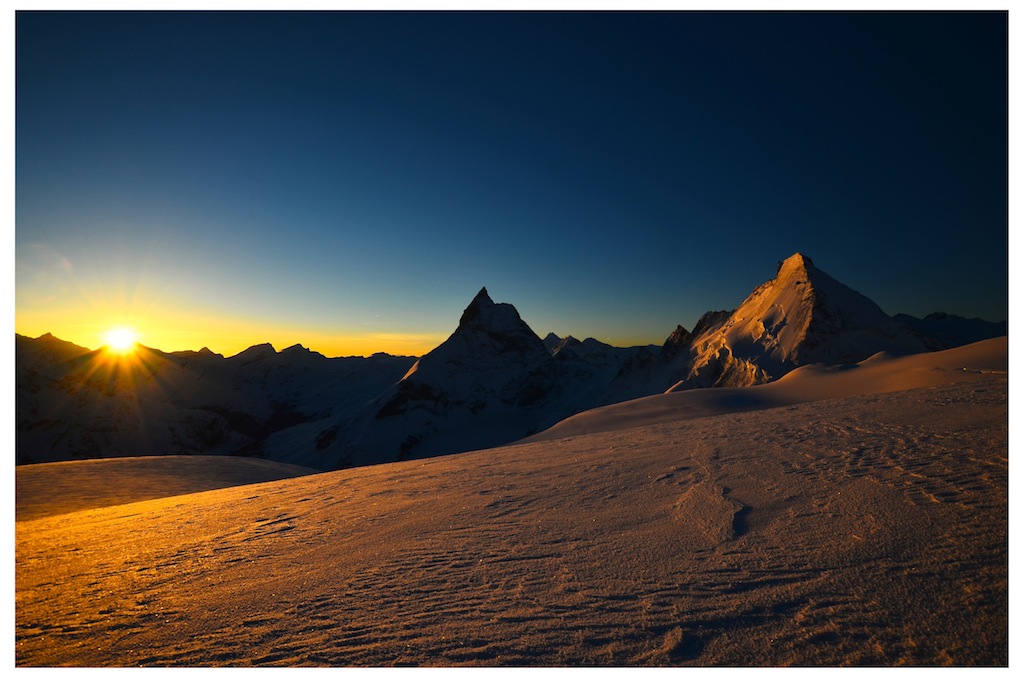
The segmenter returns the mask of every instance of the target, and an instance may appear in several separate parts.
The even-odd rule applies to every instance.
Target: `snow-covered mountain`
[[[261,454],[262,440],[275,431],[345,412],[370,400],[402,376],[415,359],[378,354],[369,358],[328,358],[297,345],[277,352],[267,343],[228,358],[207,350],[167,353],[140,345],[130,358],[118,358],[101,349],[93,351],[47,335],[33,339],[16,334],[16,426],[18,463],[123,456],[171,454]]]
[[[582,410],[624,399],[613,383],[625,366],[652,347],[617,348],[592,340],[560,339],[552,334],[542,341],[509,303],[494,303],[484,287],[464,310],[455,332],[443,343],[419,359],[398,382],[392,385],[371,402],[352,413],[340,415],[320,429],[283,431],[267,440],[267,450],[275,459],[322,468],[356,465],[469,450],[503,444],[530,435]],[[641,394],[650,395],[652,386],[644,384]]]
[[[920,319],[903,313],[893,316],[894,320],[910,328],[919,334],[933,338],[941,342],[944,348],[951,348],[1007,334],[1007,321],[993,322],[977,318],[966,318],[961,316],[939,312],[933,312]]]
[[[558,388],[553,360],[539,337],[523,322],[513,305],[494,303],[483,288],[464,311],[455,332],[443,343],[416,361],[404,376],[351,416],[341,416],[327,430],[332,442],[321,452],[335,467],[405,458],[411,455],[458,451],[489,445],[492,440],[511,441],[529,432],[543,402]],[[287,445],[292,449],[281,449],[278,455],[323,466],[323,461],[308,459],[296,445],[305,442],[289,436]],[[282,444],[282,436],[270,444]]]
[[[593,340],[549,335],[542,340],[509,303],[495,303],[483,288],[467,306],[449,339],[419,359],[378,354],[369,358],[328,358],[297,345],[279,352],[265,343],[228,358],[207,350],[169,353],[141,347],[130,361],[113,359],[104,351],[91,351],[46,335],[37,339],[17,336],[17,462],[151,454],[246,454],[325,470],[497,446],[534,434],[585,410],[673,390],[720,386],[745,386],[774,381],[801,365],[855,363],[881,351],[897,355],[951,347],[1005,333],[1005,325],[932,314],[923,320],[889,317],[873,302],[815,267],[809,258],[798,253],[780,263],[776,277],[756,288],[736,310],[706,312],[691,331],[678,325],[661,346],[615,347]]]
[[[815,266],[809,257],[797,253],[780,263],[776,278],[757,287],[738,308],[726,318],[712,318],[702,331],[695,332],[691,342],[691,364],[674,389],[715,386],[747,386],[777,379],[798,366],[817,363],[830,364],[855,363],[881,351],[899,355],[939,349],[946,345],[895,321],[868,298],[839,282]]]

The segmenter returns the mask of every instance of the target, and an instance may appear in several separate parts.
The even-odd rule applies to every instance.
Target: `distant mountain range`
[[[853,363],[882,351],[897,355],[949,348],[1006,334],[1006,324],[935,313],[920,319],[905,315],[887,316],[875,303],[816,268],[808,257],[798,253],[780,263],[776,277],[756,288],[735,310],[706,312],[691,332],[679,325],[661,346],[613,347],[592,339],[536,335],[511,304],[493,302],[484,288],[471,300],[451,337],[420,359],[377,354],[368,358],[330,358],[296,345],[279,352],[265,343],[228,358],[207,350],[168,353],[139,346],[132,359],[121,360],[45,335],[35,339],[17,335],[17,463],[160,454],[222,454],[256,456],[325,470],[490,447],[521,439],[587,409],[672,390],[722,386],[748,386],[775,380],[800,365]]]

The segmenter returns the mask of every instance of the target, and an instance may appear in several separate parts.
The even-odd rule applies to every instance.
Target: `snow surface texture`
[[[804,370],[759,391],[779,405],[751,411],[731,400],[705,401],[700,390],[659,396],[602,424],[609,411],[588,414],[595,432],[456,455],[358,468],[235,487],[157,498],[108,495],[110,505],[49,516],[40,506],[50,500],[69,509],[99,485],[149,486],[153,472],[166,477],[166,460],[149,458],[126,465],[85,461],[17,468],[36,473],[33,495],[19,489],[16,531],[16,662],[18,666],[182,666],[615,665],[619,666],[938,665],[1008,665],[1007,375],[1005,339],[929,355],[928,365],[880,356],[848,370]],[[688,398],[701,416],[665,418],[642,411],[660,400],[681,414]],[[813,387],[815,402],[787,402],[786,381]]]
[[[101,351],[88,351],[46,335],[36,340],[17,336],[18,463],[146,454],[230,454],[259,457],[325,470],[485,448],[516,441],[583,411],[671,390],[754,385],[774,381],[801,365],[853,363],[881,351],[903,354],[949,347],[958,339],[990,337],[1005,333],[1005,325],[936,314],[916,323],[906,315],[898,323],[864,296],[834,280],[799,253],[780,263],[776,277],[758,287],[735,311],[708,311],[691,332],[678,325],[662,346],[618,348],[590,339],[549,335],[542,341],[508,303],[495,303],[483,288],[466,308],[455,331],[445,342],[418,360],[378,354],[369,358],[328,358],[297,345],[280,352],[263,343],[228,359],[209,351],[168,353],[140,348],[136,360],[113,361]]]

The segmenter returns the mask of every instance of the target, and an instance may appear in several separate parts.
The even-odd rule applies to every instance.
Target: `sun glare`
[[[105,342],[108,348],[113,351],[119,353],[127,353],[134,349],[137,335],[135,331],[129,328],[119,327],[109,330],[105,335]]]

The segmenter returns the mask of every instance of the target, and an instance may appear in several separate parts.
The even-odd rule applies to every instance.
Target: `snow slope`
[[[815,401],[890,392],[953,383],[978,381],[990,374],[1006,374],[1008,370],[1008,339],[1002,337],[944,351],[896,357],[881,353],[857,364],[836,366],[814,365],[798,368],[775,382],[756,386],[675,391],[590,410],[564,420],[549,429],[528,438],[524,442],[542,441],[603,431],[618,430],[664,422],[780,407]]]
[[[36,518],[47,498],[73,509],[73,495],[92,493],[104,466],[89,462],[38,465],[32,470],[60,481],[59,497],[37,478],[33,498],[19,491],[16,530],[16,666],[663,666],[1008,665],[1008,423],[1005,343],[988,342],[964,352],[936,353],[931,364],[916,364],[913,374],[938,376],[907,382],[907,363],[880,358],[846,370],[802,370],[770,388],[804,382],[824,399],[740,412],[732,402],[705,403],[703,416],[642,422],[636,416],[600,432],[428,459],[379,465],[160,498],[109,496],[110,505]],[[112,473],[105,484],[148,485],[150,458]]]
[[[16,514],[19,521],[150,499],[183,495],[215,489],[258,483],[313,474],[316,470],[266,460],[223,456],[175,456],[128,457],[28,465],[20,467],[16,475]]]

